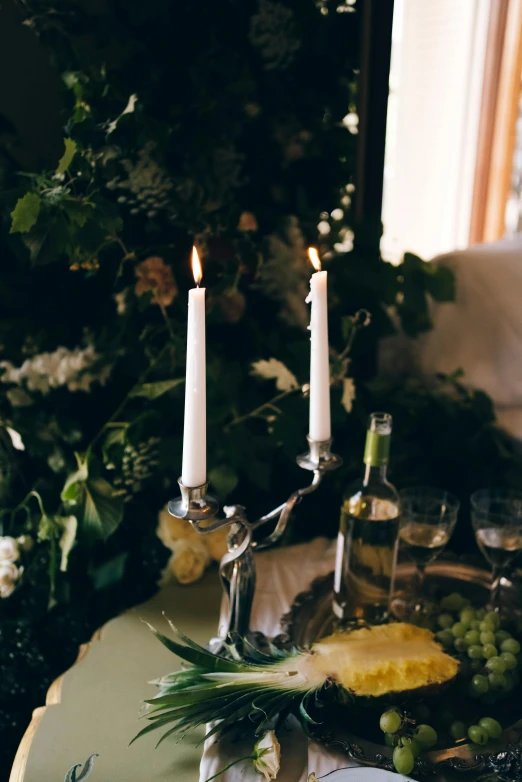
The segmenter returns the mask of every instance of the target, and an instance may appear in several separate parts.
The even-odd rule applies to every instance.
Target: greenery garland
[[[64,96],[64,155],[43,171],[17,171],[16,144],[2,150],[2,274],[1,279],[0,488],[2,535],[22,541],[4,574],[8,596],[0,600],[1,663],[7,672],[0,684],[0,728],[5,731],[5,763],[53,675],[71,663],[75,648],[103,619],[151,594],[167,554],[155,536],[158,511],[175,492],[181,451],[189,248],[195,241],[202,253],[208,297],[208,475],[221,500],[239,498],[258,516],[304,478],[294,463],[307,431],[307,402],[301,391],[309,375],[308,313],[304,302],[311,270],[305,253],[308,243],[318,246],[329,273],[333,430],[346,464],[327,489],[313,496],[297,526],[304,536],[336,529],[341,490],[357,469],[367,411],[383,406],[396,416],[395,482],[428,480],[465,493],[479,484],[520,480],[520,459],[495,427],[491,404],[483,394],[466,392],[455,376],[433,389],[413,379],[394,386],[375,376],[379,341],[393,332],[396,318],[411,337],[430,327],[428,297],[449,301],[454,294],[452,273],[409,254],[398,267],[383,262],[378,252],[379,236],[367,231],[363,248],[354,236],[352,209],[357,132],[359,14],[351,0],[235,0],[177,4],[156,0],[109,0],[100,7],[28,0],[19,3],[26,23],[46,46],[62,81]]]

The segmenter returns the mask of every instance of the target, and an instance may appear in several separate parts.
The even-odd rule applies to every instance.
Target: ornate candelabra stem
[[[304,469],[313,471],[313,478],[310,484],[293,492],[285,502],[252,523],[248,521],[244,507],[239,505],[224,508],[225,518],[218,518],[219,503],[207,493],[208,484],[193,488],[185,487],[179,478],[180,497],[168,503],[168,510],[174,517],[186,519],[199,534],[205,535],[225,526],[231,526],[228,538],[228,551],[223,557],[220,564],[220,576],[228,604],[226,618],[219,630],[219,637],[211,641],[212,651],[218,651],[228,642],[247,635],[250,629],[250,616],[255,591],[256,573],[253,552],[271,547],[280,540],[287,528],[292,511],[302,497],[315,491],[322,481],[325,472],[335,469],[343,462],[339,457],[331,453],[331,441],[313,441],[308,437],[309,451],[297,457],[297,463]],[[253,531],[277,518],[275,529],[263,539],[253,540]]]

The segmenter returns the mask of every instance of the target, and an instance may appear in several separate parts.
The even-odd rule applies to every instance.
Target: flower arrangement
[[[233,0],[225,4],[129,0],[94,9],[59,1],[23,0],[23,21],[48,51],[63,85],[64,132],[57,158],[21,172],[14,137],[0,152],[2,171],[0,333],[0,534],[19,541],[20,556],[1,565],[0,664],[8,672],[0,685],[0,728],[6,765],[33,708],[42,702],[50,680],[73,661],[75,650],[106,618],[152,594],[164,570],[190,582],[223,548],[223,540],[199,544],[159,523],[163,544],[156,534],[158,512],[175,493],[181,444],[189,251],[195,241],[204,260],[208,311],[208,457],[210,482],[221,501],[247,496],[252,516],[260,515],[295,482],[295,456],[303,447],[307,424],[305,396],[309,370],[306,296],[311,269],[305,253],[308,243],[317,245],[331,279],[330,323],[333,428],[346,465],[335,475],[320,532],[335,532],[341,489],[357,468],[367,409],[385,406],[395,415],[397,438],[394,482],[429,479],[467,494],[471,485],[519,480],[521,459],[495,426],[492,406],[484,394],[466,391],[455,374],[432,387],[413,379],[392,383],[376,375],[380,339],[394,331],[397,320],[411,337],[429,327],[429,297],[450,301],[454,292],[453,275],[408,253],[397,268],[379,258],[379,232],[372,225],[354,225],[359,13],[335,0]],[[312,498],[298,526],[301,535],[315,535],[318,508]]]

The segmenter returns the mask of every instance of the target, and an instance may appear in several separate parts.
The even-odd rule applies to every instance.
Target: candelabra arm
[[[252,545],[256,550],[262,550],[270,547],[274,545],[281,539],[285,532],[292,512],[294,508],[300,501],[302,497],[315,491],[321,483],[324,473],[319,470],[315,470],[312,482],[307,486],[297,490],[290,495],[289,499],[272,512],[254,522],[252,526],[254,529],[273,519],[279,512],[279,518],[275,529],[267,537],[260,541],[254,541]]]

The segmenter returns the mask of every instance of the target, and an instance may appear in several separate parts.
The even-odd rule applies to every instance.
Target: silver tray
[[[522,718],[503,732],[501,739],[488,745],[483,753],[477,754],[467,743],[426,753],[421,760],[417,760],[414,773],[417,778],[445,781],[461,779],[464,772],[474,778],[485,777],[496,772],[499,780],[522,781]],[[281,622],[282,633],[275,641],[282,646],[307,646],[333,631],[334,623],[331,607],[333,594],[333,573],[315,580],[307,591],[297,595],[288,613],[283,616]],[[460,561],[441,560],[431,565],[427,572],[425,587],[429,595],[446,594],[456,591],[471,599],[476,606],[487,603],[491,578],[490,573],[472,564]],[[361,738],[347,731],[330,726],[314,730],[314,737],[326,745],[346,753],[349,758],[364,765],[393,770],[391,748]],[[503,580],[503,603],[514,610],[522,608],[522,583]],[[396,587],[398,593],[405,590],[413,575],[414,567],[413,563],[401,563],[398,568]]]

